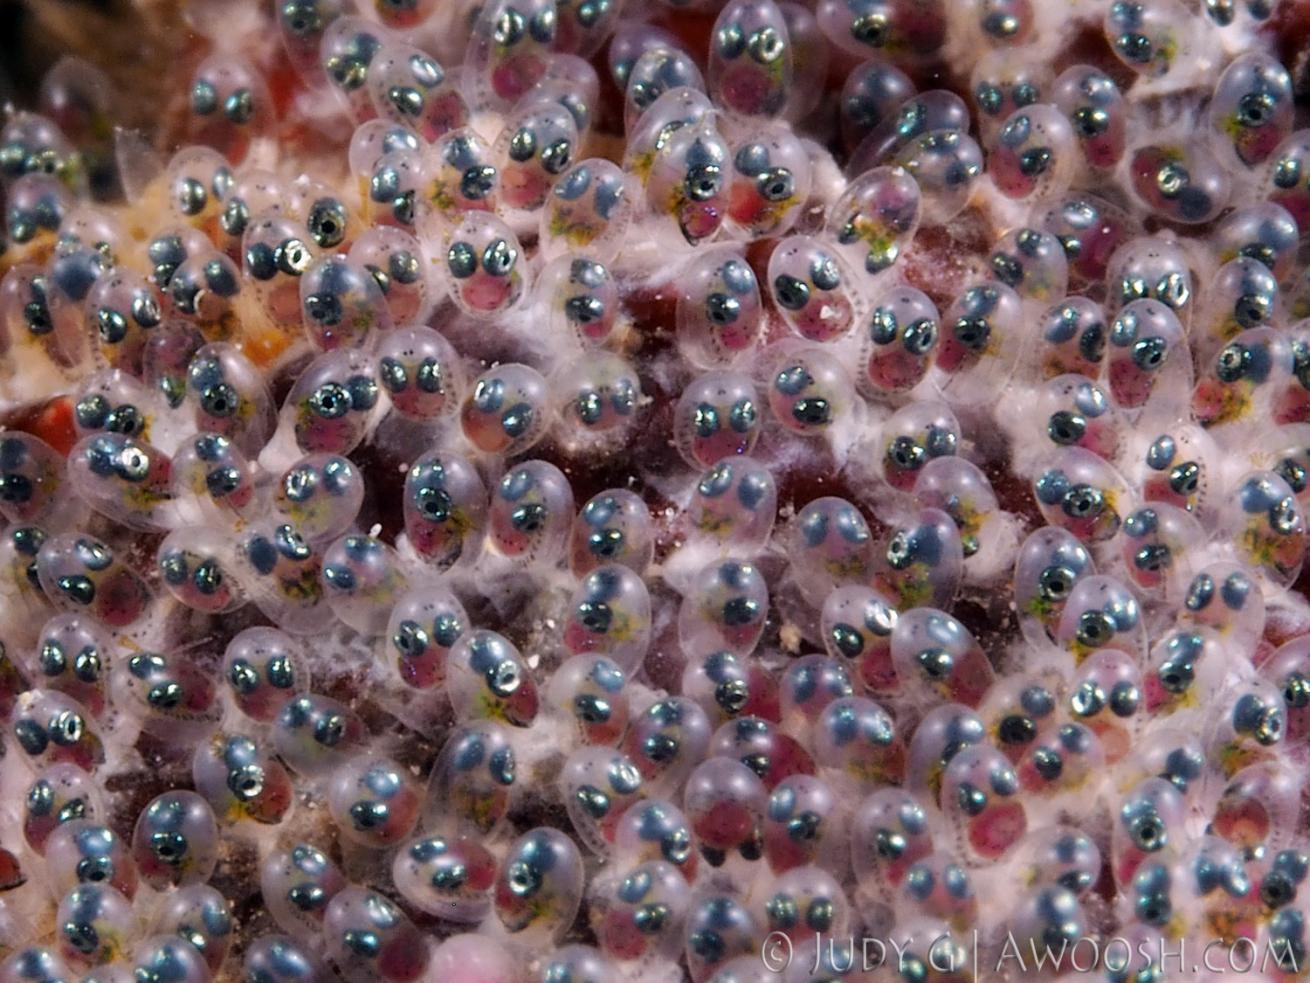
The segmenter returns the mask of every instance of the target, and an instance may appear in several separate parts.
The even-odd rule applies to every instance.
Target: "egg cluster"
[[[1094,938],[1135,943],[1094,974],[1119,983],[1173,979],[1153,954],[1217,940],[1270,953],[1248,977],[1282,981],[1310,974],[1310,848],[1301,811],[1310,751],[1310,612],[1303,593],[1310,478],[1310,135],[1299,6],[1289,0],[660,0],[374,0],[189,3],[191,44],[156,135],[113,129],[115,96],[102,70],[72,58],[50,70],[38,113],[12,112],[0,134],[5,240],[0,267],[0,981],[530,983],[965,980],[1015,942],[1023,953]],[[851,956],[860,936],[906,942],[879,966]],[[1022,979],[1071,973],[1058,959]]]

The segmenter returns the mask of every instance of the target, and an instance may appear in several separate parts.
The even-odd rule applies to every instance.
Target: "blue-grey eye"
[[[509,143],[508,154],[511,160],[519,163],[523,163],[531,159],[536,152],[537,146],[536,135],[530,127],[524,126],[515,132]]]
[[[788,309],[795,311],[802,310],[809,301],[810,290],[808,284],[794,276],[784,274],[775,278],[773,286],[775,296],[779,304]]]
[[[483,252],[482,259],[483,268],[490,274],[494,276],[504,276],[509,274],[514,267],[518,257],[518,251],[504,239],[498,238],[488,245]]]
[[[457,241],[449,248],[447,257],[448,267],[452,275],[458,279],[464,279],[473,275],[477,269],[477,258],[473,247],[467,242]]]
[[[1176,443],[1173,438],[1168,435],[1162,435],[1153,442],[1147,452],[1147,465],[1153,470],[1160,471],[1168,467],[1176,455]]]
[[[306,296],[304,303],[304,309],[307,316],[317,324],[327,326],[335,326],[340,324],[344,316],[344,309],[339,297],[332,293],[319,293]]]
[[[957,319],[954,329],[956,340],[965,347],[973,351],[980,351],[985,347],[990,336],[991,326],[988,320],[984,317],[976,317],[964,316]]]
[[[1070,483],[1067,476],[1061,470],[1053,469],[1044,473],[1034,485],[1036,496],[1042,504],[1053,505],[1058,504],[1069,489]]]
[[[242,87],[233,91],[223,102],[223,114],[231,122],[238,125],[243,125],[249,122],[253,118],[255,108],[253,94],[249,88]]]
[[[705,300],[705,309],[707,317],[712,323],[723,326],[734,323],[740,315],[741,305],[737,298],[723,292],[711,292]]]
[[[830,291],[836,289],[840,284],[841,280],[840,271],[836,261],[831,257],[819,253],[811,264],[810,273],[810,278],[815,287],[821,290]]]
[[[790,198],[795,192],[795,178],[790,169],[780,167],[770,168],[759,174],[756,180],[756,184],[761,196],[766,200],[772,202],[783,202]]]
[[[1227,383],[1236,382],[1246,374],[1250,366],[1251,360],[1251,352],[1244,346],[1239,343],[1235,342],[1225,347],[1219,354],[1216,360],[1215,367],[1216,376],[1221,381]]]
[[[926,355],[935,345],[938,334],[938,327],[936,322],[927,318],[920,318],[907,325],[904,332],[903,344],[907,352],[916,356]]]
[[[350,396],[342,385],[335,383],[326,383],[314,391],[308,401],[311,411],[316,415],[326,419],[337,419],[343,416],[350,410]]]
[[[271,280],[278,272],[277,257],[274,248],[264,243],[253,243],[245,250],[245,271],[256,280],[263,281]]]
[[[870,339],[874,342],[881,345],[889,344],[895,340],[899,325],[894,311],[886,306],[876,309],[871,317],[869,331]]]
[[[1058,411],[1050,416],[1047,427],[1048,435],[1052,441],[1063,446],[1073,445],[1083,438],[1086,430],[1086,421],[1082,415],[1068,411]]]
[[[1153,372],[1162,367],[1167,357],[1167,342],[1156,335],[1138,340],[1133,344],[1132,353],[1133,362],[1144,371]]]
[[[566,169],[571,161],[573,148],[570,142],[565,139],[560,139],[551,143],[541,151],[540,158],[543,169],[550,174],[559,174]]]
[[[716,164],[712,163],[707,163],[690,167],[684,180],[684,191],[692,201],[703,202],[713,198],[719,191],[722,184],[721,168]]]

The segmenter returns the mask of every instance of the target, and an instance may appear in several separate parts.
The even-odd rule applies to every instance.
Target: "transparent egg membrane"
[[[1303,573],[1310,502],[1310,143],[1301,58],[1310,27],[1294,0],[817,0],[488,0],[194,0],[182,5],[190,47],[152,67],[151,128],[141,133],[134,77],[67,53],[0,126],[0,983],[73,982],[781,983],[999,978],[1045,947],[1048,977],[1160,982],[1181,950],[1281,983],[1310,967],[1310,838],[1301,814],[1310,741],[1310,616]],[[1092,941],[1104,964],[1072,961]]]

